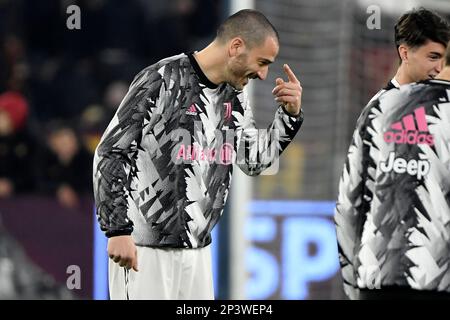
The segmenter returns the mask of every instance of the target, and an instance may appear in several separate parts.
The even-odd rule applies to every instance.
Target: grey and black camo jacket
[[[278,107],[273,123],[266,130],[257,130],[249,105],[243,91],[237,91],[227,84],[215,85],[208,80],[191,54],[181,54],[160,61],[140,72],[133,81],[130,88],[105,132],[96,150],[93,167],[94,192],[98,218],[101,228],[108,237],[131,234],[136,244],[141,246],[183,248],[197,248],[207,246],[211,241],[211,232],[222,214],[231,182],[233,164],[238,165],[247,175],[257,175],[272,165],[294,137],[303,122],[303,112],[297,117],[289,115],[282,106]]]
[[[380,93],[366,106],[358,120],[340,182],[338,199],[335,212],[339,255],[345,291],[352,298],[357,298],[359,289],[376,289],[393,286],[424,290],[450,292],[450,81],[431,80],[416,84],[412,84]]]

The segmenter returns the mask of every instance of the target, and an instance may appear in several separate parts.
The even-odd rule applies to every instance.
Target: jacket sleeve
[[[161,100],[166,99],[167,93],[161,75],[156,71],[142,71],[133,81],[127,94],[121,103],[114,117],[103,135],[95,153],[93,171],[94,193],[97,217],[101,228],[105,233],[107,237],[122,235],[130,235],[133,230],[133,224],[128,215],[128,205],[131,189],[131,183],[137,172],[136,162],[138,153],[141,148],[142,137],[148,129],[150,123],[158,121],[158,114],[162,105]]]
[[[298,116],[289,115],[285,110],[283,106],[279,106],[275,114],[274,120],[267,129],[256,129],[255,123],[251,107],[248,104],[246,96],[242,94],[244,110],[244,116],[242,130],[238,133],[237,150],[237,156],[236,160],[239,167],[245,174],[252,176],[258,175],[278,161],[279,157],[293,139],[303,123],[303,108]]]
[[[351,144],[349,148],[347,157],[339,183],[339,192],[335,210],[334,221],[335,221],[338,246],[338,252],[345,292],[350,299],[357,299],[359,295],[359,290],[357,284],[357,271],[354,266],[355,260],[355,252],[360,242],[361,223],[364,219],[365,206],[364,195],[367,166],[364,164],[369,160],[365,158],[365,152],[366,144],[370,142],[365,139],[367,125],[369,104],[359,118],[357,122],[357,126],[354,132]]]

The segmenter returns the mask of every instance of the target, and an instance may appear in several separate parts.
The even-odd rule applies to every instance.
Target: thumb
[[[284,83],[284,80],[280,78],[277,78],[276,81],[276,85],[280,85]]]

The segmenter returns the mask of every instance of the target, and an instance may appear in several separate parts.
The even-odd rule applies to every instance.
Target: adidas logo
[[[420,107],[414,110],[414,114],[404,116],[402,120],[398,122],[393,123],[391,126],[392,132],[391,130],[384,133],[384,139],[386,143],[405,144],[415,145],[420,144],[427,144],[433,147],[434,143],[434,136],[429,133],[428,127],[425,116],[426,116],[424,107]]]
[[[198,113],[197,109],[196,108],[195,104],[191,104],[191,105],[186,112],[187,116],[188,115],[196,116]]]

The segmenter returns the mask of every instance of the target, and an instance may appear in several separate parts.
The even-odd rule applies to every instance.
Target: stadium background
[[[90,176],[92,152],[134,75],[141,69],[166,56],[201,49],[212,39],[219,21],[241,8],[255,8],[264,12],[280,32],[281,46],[277,61],[271,67],[267,81],[256,81],[250,88],[255,117],[259,128],[271,122],[275,109],[271,92],[276,77],[282,76],[282,63],[288,63],[302,81],[305,119],[302,129],[281,158],[277,174],[248,178],[236,170],[230,199],[220,223],[214,233],[214,264],[217,299],[344,299],[338,263],[332,214],[340,174],[356,119],[365,104],[393,75],[398,63],[393,40],[393,26],[400,15],[411,8],[423,6],[450,18],[450,0],[387,1],[376,0],[254,0],[250,1],[214,0],[131,0],[127,1],[111,0],[69,1],[65,0],[0,0],[0,112],[7,110],[14,120],[14,129],[5,134],[0,121],[0,299],[107,299],[105,239],[99,231],[94,218]],[[71,14],[65,10],[73,3],[80,8],[81,29],[68,30],[66,23]],[[80,287],[69,289],[74,270],[80,270]],[[13,192],[1,182],[7,179],[17,183]]]

